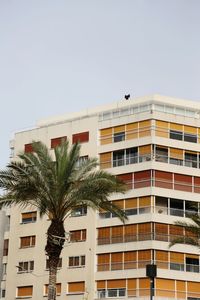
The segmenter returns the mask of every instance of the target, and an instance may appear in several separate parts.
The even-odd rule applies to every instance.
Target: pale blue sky
[[[35,125],[36,121],[45,117],[62,114],[116,101],[123,99],[124,93],[129,93],[133,96],[142,96],[156,93],[194,100],[200,100],[200,0],[47,0],[0,0],[0,68],[1,138],[0,167],[4,167],[9,160],[9,142],[14,132]]]

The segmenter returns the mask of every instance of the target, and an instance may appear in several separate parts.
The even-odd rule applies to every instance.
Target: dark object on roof
[[[130,98],[130,94],[128,94],[124,96],[125,100],[128,100]]]

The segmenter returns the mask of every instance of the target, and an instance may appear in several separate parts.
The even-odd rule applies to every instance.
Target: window
[[[125,139],[125,132],[116,132],[118,133],[114,133],[114,142],[118,142],[126,140]]]
[[[125,152],[124,150],[117,150],[119,151],[114,151],[113,154],[113,167],[116,167],[121,166],[125,164],[124,158]]]
[[[33,152],[33,148],[32,143],[28,144],[25,144],[24,148],[24,152],[27,153]]]
[[[21,214],[22,224],[24,224],[36,222],[37,217],[37,213],[36,211],[34,212],[29,212],[23,213]]]
[[[78,207],[73,209],[71,213],[71,217],[76,217],[83,216],[87,215],[87,206],[82,206],[84,207]]]
[[[7,256],[8,254],[9,243],[9,239],[5,239],[4,242],[3,252],[3,256]]]
[[[23,262],[19,262],[18,267],[17,265],[18,271],[18,273],[31,272],[34,270],[34,261],[25,261]]]
[[[89,132],[81,132],[83,133],[73,134],[72,138],[72,142],[73,144],[77,142],[81,143],[88,142],[89,140]]]
[[[183,138],[183,133],[181,131],[171,130],[170,131],[170,137],[171,139],[182,140]]]
[[[2,266],[3,272],[2,270],[3,275],[6,275],[7,271],[7,263],[3,263]]]
[[[36,238],[35,236],[24,236],[26,237],[21,237],[20,240],[20,248],[24,248],[31,247],[35,246],[35,242]]]
[[[1,298],[5,298],[6,294],[6,290],[4,289],[2,289],[1,294]]]
[[[185,263],[186,261],[186,271],[191,272],[199,273],[200,270],[199,265],[199,257],[196,255],[187,255],[186,253]]]
[[[84,162],[88,160],[88,155],[84,155],[86,156],[80,156],[77,162],[77,166],[80,167]]]
[[[196,168],[197,168],[197,154],[193,153],[185,152],[185,166]]]
[[[33,286],[20,286],[22,287],[17,287],[17,297],[31,297],[33,294]]]
[[[80,230],[70,231],[70,242],[78,242],[85,241],[86,239],[86,229],[84,229]]]
[[[51,139],[51,148],[56,148],[56,147],[61,145],[61,143],[67,140],[67,137],[65,136],[61,137]]]
[[[62,258],[59,258],[59,260],[57,268],[62,268]],[[47,259],[46,262],[46,270],[49,270],[49,259]]]
[[[167,163],[168,161],[168,149],[163,147],[156,146],[156,157],[155,155],[156,161],[163,162]]]
[[[84,267],[85,265],[85,255],[81,256],[75,256],[69,257],[69,268]]]
[[[126,149],[126,162],[127,166],[129,164],[137,163],[138,153],[138,148],[136,147],[132,148],[130,148]]]
[[[57,283],[56,286],[56,294],[58,297],[61,293],[61,283]],[[48,284],[45,284],[44,289],[44,296],[47,296],[48,294]]]
[[[107,297],[110,298],[125,297],[126,293],[126,289],[125,288],[121,288],[119,289],[108,289],[107,292]]]
[[[85,291],[85,282],[83,281],[79,282],[69,282],[68,285],[68,293],[71,294],[83,294]]]
[[[188,133],[184,133],[184,141],[189,142],[197,143],[197,135],[190,134]]]

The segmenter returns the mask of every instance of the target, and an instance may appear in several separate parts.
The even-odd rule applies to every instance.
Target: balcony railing
[[[147,154],[141,155],[127,155],[129,156],[124,155],[124,157],[116,159],[109,160],[102,162],[101,161],[100,167],[103,168],[108,168],[108,166],[113,167],[117,167],[131,164],[135,164],[150,161],[156,161],[158,162],[171,164],[175,165],[188,167],[193,168],[200,168],[200,163],[196,160],[189,159],[173,158],[169,156],[151,153]]]
[[[130,269],[139,269],[146,268],[146,264],[150,264],[153,262],[150,260],[142,260],[138,261],[130,261],[120,262],[102,263],[97,265],[97,270],[98,272],[105,271],[127,270]],[[173,270],[187,272],[200,273],[200,266],[198,265],[173,262],[155,260],[155,264],[156,264],[158,268],[163,269]]]
[[[184,217],[188,217],[197,213],[197,211],[193,210],[186,210],[174,208],[163,206],[146,206],[144,207],[139,207],[130,209],[126,209],[124,210],[128,216],[134,215],[149,214],[149,213],[162,214],[174,216]],[[100,212],[99,215],[100,218],[103,219],[113,218],[117,217],[116,215],[111,213],[112,212]]]
[[[110,244],[123,243],[131,242],[144,241],[149,241],[147,240],[153,241],[151,240],[158,241],[170,242],[173,240],[179,237],[179,235],[170,235],[162,233],[154,232],[149,232],[145,233],[137,234],[117,235],[108,237],[101,237],[97,239],[97,244],[100,245]]]
[[[122,298],[126,299],[133,298],[137,300],[145,300],[149,299],[150,293],[150,288],[131,289],[121,288],[116,288],[114,289],[99,289],[96,293],[96,299],[106,299],[113,298],[117,299]],[[154,291],[154,299],[157,300],[162,300],[160,299],[167,300],[181,300],[186,299],[190,300],[199,299],[200,297],[200,292],[187,292],[180,290],[172,290],[167,288],[167,286],[166,285],[166,289],[161,289],[155,288]]]

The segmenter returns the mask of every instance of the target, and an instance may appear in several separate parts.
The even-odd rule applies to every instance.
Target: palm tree
[[[25,207],[29,205],[33,205],[38,209],[40,216],[47,215],[50,217],[50,225],[47,232],[47,240],[45,250],[49,260],[49,275],[48,300],[56,300],[56,287],[57,267],[59,262],[59,258],[65,242],[65,234],[64,221],[73,209],[78,207],[87,206],[96,209],[100,208],[114,213],[120,220],[125,221],[126,217],[125,212],[108,200],[111,194],[117,192],[125,193],[125,184],[115,177],[115,176],[97,168],[98,164],[95,158],[89,159],[78,165],[80,154],[80,144],[74,144],[70,148],[68,142],[63,142],[60,146],[55,148],[53,157],[49,152],[47,147],[41,142],[33,142],[33,152],[29,153],[20,153],[17,161],[10,162],[5,170],[0,170],[0,188],[4,189],[5,195],[0,198],[0,207],[15,204]]]
[[[194,246],[200,248],[200,215],[197,213],[193,213],[195,214],[190,214],[187,216],[190,220],[188,222],[184,221],[177,221],[176,220],[175,225],[182,226],[185,230],[185,235],[177,237],[170,242],[170,247],[171,247],[176,244],[186,244]]]

